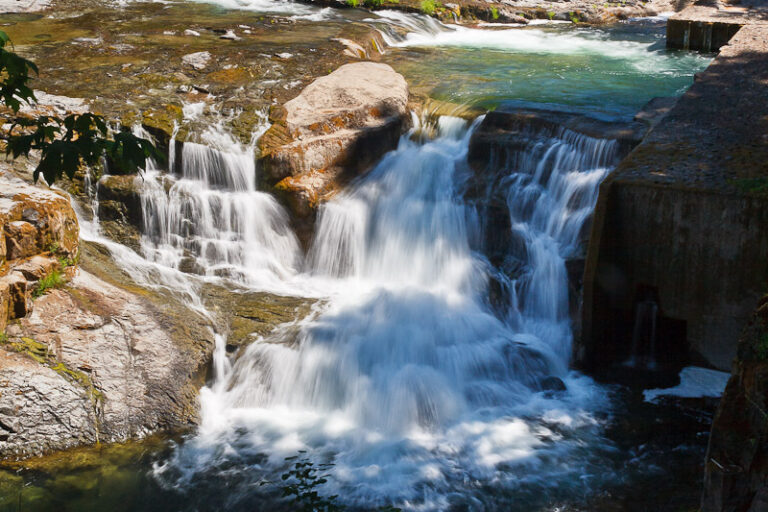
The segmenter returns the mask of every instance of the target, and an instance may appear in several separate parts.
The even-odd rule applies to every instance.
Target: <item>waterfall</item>
[[[284,458],[306,449],[314,458],[335,463],[328,489],[356,505],[375,506],[393,502],[410,509],[444,510],[452,503],[501,503],[501,497],[485,496],[475,482],[493,480],[506,490],[530,485],[582,489],[590,455],[581,453],[578,465],[568,459],[600,433],[592,414],[606,404],[603,392],[587,378],[569,370],[570,331],[564,261],[579,249],[579,234],[594,205],[598,183],[615,159],[615,144],[564,131],[540,135],[505,161],[503,185],[513,229],[525,240],[525,270],[509,282],[515,294],[501,315],[488,305],[489,280],[498,272],[475,246],[483,228],[481,212],[463,197],[473,173],[466,160],[472,129],[458,118],[441,118],[438,138],[421,144],[404,136],[398,147],[344,193],[322,207],[307,264],[312,278],[334,284],[312,314],[289,329],[280,329],[249,346],[230,367],[219,365],[217,382],[202,391],[202,422],[197,436],[178,450],[170,461],[157,466],[157,475],[183,487],[197,481],[197,475],[231,474],[231,464],[243,464],[243,486],[230,485],[229,503],[246,503],[249,490],[266,473],[282,471]]]
[[[170,167],[180,174],[166,174],[157,169],[148,169],[144,176],[141,200],[143,214],[142,251],[147,259],[169,267],[203,275],[225,277],[245,285],[271,289],[280,287],[284,281],[297,273],[301,265],[299,245],[289,225],[287,214],[271,195],[257,190],[257,171],[252,147],[243,147],[224,131],[210,128],[201,135],[206,145],[187,141],[182,146],[180,162],[171,162]],[[177,152],[172,147],[171,156]]]

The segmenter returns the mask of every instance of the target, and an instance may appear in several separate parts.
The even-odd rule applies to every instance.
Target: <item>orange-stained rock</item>
[[[38,235],[37,231],[33,225],[24,221],[15,221],[7,223],[4,227],[6,243],[6,259],[11,260],[24,258],[32,256],[39,252],[37,239]]]

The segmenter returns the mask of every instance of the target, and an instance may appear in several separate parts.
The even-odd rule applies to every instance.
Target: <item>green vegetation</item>
[[[756,345],[755,350],[758,359],[763,360],[768,360],[768,333],[763,333]]]
[[[434,14],[439,5],[433,0],[422,0],[420,7],[421,12],[425,14],[430,16]]]
[[[66,282],[65,278],[61,271],[57,270],[53,270],[53,271],[41,279],[40,280],[36,288],[33,292],[33,297],[37,298],[43,295],[47,290],[62,287]]]
[[[569,12],[569,17],[572,23],[576,24],[579,23],[579,19],[577,14],[573,12]]]
[[[364,5],[369,8],[377,8],[381,7],[382,4],[382,0],[364,0]]]
[[[351,7],[356,8],[359,6],[359,0],[346,0],[346,4]]]
[[[495,7],[491,7],[491,15],[493,20],[497,20],[499,18],[499,14],[498,9],[494,6]]]
[[[743,191],[748,193],[764,195],[768,194],[768,177],[759,177],[757,178],[751,178],[733,179],[729,180],[729,184],[737,187]]]
[[[118,168],[126,172],[135,172],[145,168],[147,159],[163,157],[149,140],[134,136],[126,127],[116,132],[109,130],[106,120],[101,116],[89,113],[70,115],[64,118],[45,115],[33,118],[18,115],[22,104],[32,105],[36,99],[30,83],[39,70],[34,63],[7,49],[11,42],[7,34],[0,30],[0,102],[9,108],[16,117],[10,120],[10,128],[7,133],[6,154],[16,158],[21,156],[28,157],[32,151],[40,151],[40,161],[33,174],[36,181],[42,175],[49,185],[66,175],[71,180],[82,165],[95,166],[104,155]]]
[[[548,11],[547,14],[548,18],[550,21],[553,20],[554,17],[556,13],[553,11]]]
[[[299,451],[299,455],[288,457],[284,460],[292,464],[289,470],[281,475],[281,479],[284,483],[279,487],[283,497],[288,499],[291,510],[302,512],[339,512],[347,510],[345,506],[337,502],[338,494],[326,497],[320,495],[318,491],[321,486],[326,483],[329,475],[324,473],[334,466],[330,463],[322,464],[316,464],[307,457],[305,451]],[[386,506],[375,509],[381,512],[401,512],[401,509],[391,506]],[[261,485],[267,485],[272,483],[267,481]]]

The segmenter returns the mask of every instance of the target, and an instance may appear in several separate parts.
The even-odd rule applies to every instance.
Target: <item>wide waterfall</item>
[[[231,475],[233,465],[241,470],[228,498],[227,507],[245,507],[253,485],[285,468],[283,459],[305,449],[313,459],[334,464],[328,487],[356,505],[375,506],[390,503],[425,510],[443,510],[454,504],[504,503],[504,496],[481,496],[482,482],[496,482],[504,489],[529,493],[547,486],[582,491],[592,453],[585,453],[585,439],[600,435],[595,413],[606,407],[605,393],[588,379],[567,369],[571,340],[565,259],[578,251],[581,230],[594,205],[598,185],[616,159],[616,144],[565,132],[533,134],[527,147],[506,157],[503,182],[513,231],[525,241],[523,270],[515,276],[503,276],[479,250],[483,222],[480,210],[463,196],[473,175],[466,158],[472,130],[462,119],[443,117],[438,121],[439,137],[421,144],[405,136],[398,147],[346,192],[322,207],[308,261],[308,279],[329,283],[327,296],[310,316],[288,330],[280,329],[248,347],[231,365],[219,363],[217,380],[202,392],[202,422],[197,436],[179,448],[172,459],[156,467],[158,477],[172,485],[199,486],[213,475]],[[504,279],[513,292],[502,314],[488,302],[490,279]],[[568,458],[581,451],[579,464]]]

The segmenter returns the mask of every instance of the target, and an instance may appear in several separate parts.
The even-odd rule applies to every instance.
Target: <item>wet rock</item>
[[[732,374],[714,419],[706,460],[706,470],[704,490],[702,501],[702,512],[746,511],[747,512],[768,511],[768,295],[762,300],[740,340]]]
[[[207,368],[212,346],[212,336],[201,318],[182,307],[174,313],[167,309],[168,303],[160,303],[110,284],[88,272],[81,271],[70,283],[66,290],[55,290],[36,300],[34,311],[21,320],[19,327],[21,336],[8,339],[5,347],[0,347],[0,423],[9,424],[6,419],[14,418],[22,428],[7,430],[0,440],[0,457],[12,455],[24,457],[52,450],[101,441],[120,441],[158,430],[182,427],[195,421],[197,410],[196,395]]]
[[[196,70],[201,70],[206,68],[211,58],[211,54],[205,50],[201,52],[197,52],[185,55],[182,58],[182,63],[186,66],[193,68]]]
[[[268,177],[277,187],[296,216],[306,224],[297,226],[304,241],[311,231],[312,218],[319,203],[334,194],[345,181],[367,170],[387,151],[395,148],[406,121],[408,87],[404,78],[387,65],[373,62],[362,62],[344,65],[329,75],[317,79],[303,90],[299,95],[272,114],[272,126],[259,142],[263,166]]]
[[[140,184],[136,175],[109,175],[101,178],[98,183],[99,209],[99,215],[101,219],[127,222],[135,226],[141,227],[143,219],[140,195]]]
[[[540,389],[544,391],[551,391],[555,392],[562,391],[566,391],[567,388],[565,384],[560,378],[552,376],[540,379],[539,384]]]
[[[16,221],[8,223],[4,226],[6,242],[6,256],[8,260],[12,260],[29,257],[39,252],[37,242],[37,231],[33,225],[24,221]]]

